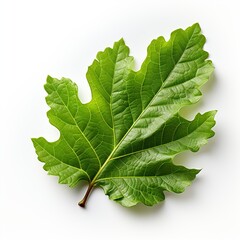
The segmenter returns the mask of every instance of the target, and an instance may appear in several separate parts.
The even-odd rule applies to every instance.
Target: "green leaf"
[[[39,159],[44,163],[44,168],[49,174],[59,176],[59,182],[74,187],[82,180],[89,181],[89,187],[84,198],[78,205],[84,206],[93,187],[101,187],[109,198],[127,207],[142,203],[148,205],[152,205],[164,200],[164,191],[179,193],[183,192],[191,183],[200,171],[173,164],[173,158],[178,154],[186,150],[197,151],[215,133],[211,130],[215,123],[214,118],[216,111],[199,114],[191,121],[180,116],[179,111],[185,106],[196,103],[201,97],[200,87],[208,80],[213,70],[213,66],[208,57],[208,53],[203,50],[205,39],[198,24],[195,24],[185,30],[179,29],[172,33],[168,42],[162,36],[152,41],[148,48],[147,56],[138,72],[132,71],[133,59],[129,54],[129,49],[122,39],[114,44],[113,48],[108,48],[98,54],[92,65],[88,68],[87,77],[92,93],[92,100],[86,104],[81,103],[78,97],[78,90],[76,84],[69,79],[63,78],[59,80],[48,76],[45,88],[48,94],[46,101],[50,108],[47,114],[50,122],[54,126],[60,131],[60,138],[55,142],[49,142],[43,138],[32,139]]]

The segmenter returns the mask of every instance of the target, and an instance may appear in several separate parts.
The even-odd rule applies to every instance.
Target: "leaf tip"
[[[31,140],[35,148],[36,148],[37,143],[37,139],[39,138],[31,138]]]
[[[47,83],[51,84],[52,83],[54,78],[49,75],[47,75],[46,82]]]
[[[200,30],[201,30],[200,24],[197,22],[195,22],[192,26],[192,28],[196,28]]]
[[[215,119],[216,113],[217,115],[218,110],[213,110],[206,113],[209,115],[209,119],[213,122],[213,126],[211,127],[215,126],[216,122]]]
[[[193,169],[193,174],[194,172],[195,176],[201,172],[203,170],[201,169]]]
[[[118,42],[122,44],[125,44],[125,42],[123,38],[124,37],[120,38]]]
[[[113,49],[127,49],[127,52],[129,52],[129,49],[125,43],[124,39],[122,38],[121,37],[118,41],[114,42]]]
[[[211,110],[213,111],[209,111],[211,112],[213,117],[215,117],[216,113],[217,115],[218,110]]]

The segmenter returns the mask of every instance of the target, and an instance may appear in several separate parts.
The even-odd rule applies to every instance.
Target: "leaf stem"
[[[93,184],[89,184],[88,188],[83,198],[78,204],[80,207],[85,208],[85,205],[89,195],[91,192],[93,188]]]

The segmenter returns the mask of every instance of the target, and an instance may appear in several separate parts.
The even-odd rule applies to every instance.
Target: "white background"
[[[239,1],[203,0],[163,0],[132,1],[128,0],[115,1],[111,0],[65,1],[1,0],[0,5],[0,131],[0,240],[22,239],[26,240],[101,239],[133,239],[198,240],[202,239],[221,240],[229,239],[234,240],[239,239],[240,215],[240,161],[239,157],[240,147],[239,139],[240,131],[240,77],[239,73],[240,65],[240,13]],[[203,89],[204,96],[200,103],[191,108],[191,117],[198,112],[217,109],[216,136],[197,153],[186,153],[177,158],[176,162],[191,167],[203,169],[194,183],[182,195],[166,194],[166,202],[152,207],[138,206],[128,209],[108,200],[101,189],[94,189],[85,209],[78,208],[77,203],[83,196],[85,189],[78,188],[72,189],[57,183],[57,177],[47,176],[36,156],[30,138],[43,136],[52,141],[58,139],[59,133],[48,122],[46,115],[45,93],[43,85],[48,74],[55,77],[69,77],[79,85],[80,98],[87,102],[91,97],[85,78],[85,73],[98,51],[112,45],[114,41],[124,38],[139,66],[146,54],[146,48],[152,39],[162,35],[168,39],[170,32],[178,28],[185,28],[199,21],[207,41],[205,48],[210,54],[216,69],[213,77]]]

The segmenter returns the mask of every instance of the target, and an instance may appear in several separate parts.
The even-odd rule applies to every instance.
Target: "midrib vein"
[[[144,176],[124,176],[110,177],[97,179],[95,182],[98,182],[104,180],[102,181],[106,180],[119,179],[130,179],[134,178],[134,179],[138,178],[136,179],[147,178],[154,178],[159,177],[157,178],[162,178],[166,176],[172,175],[178,172],[173,172],[171,173],[159,176],[158,175]]]
[[[181,60],[188,46],[188,45],[192,38],[195,32],[195,29],[192,34],[188,39],[188,41],[180,57],[166,78],[164,82],[158,91],[152,99],[141,113],[138,117],[133,123],[129,129],[125,134],[123,137],[112,151],[107,159],[104,163],[100,168],[93,179],[90,184],[92,186],[94,185],[98,178],[98,177],[108,163],[110,161],[113,159],[112,157],[116,152],[122,143],[123,142],[134,127],[138,121],[144,114],[148,108],[154,101],[160,92],[164,89],[165,85],[164,83],[166,83],[170,77],[172,73],[175,69],[178,64]]]

